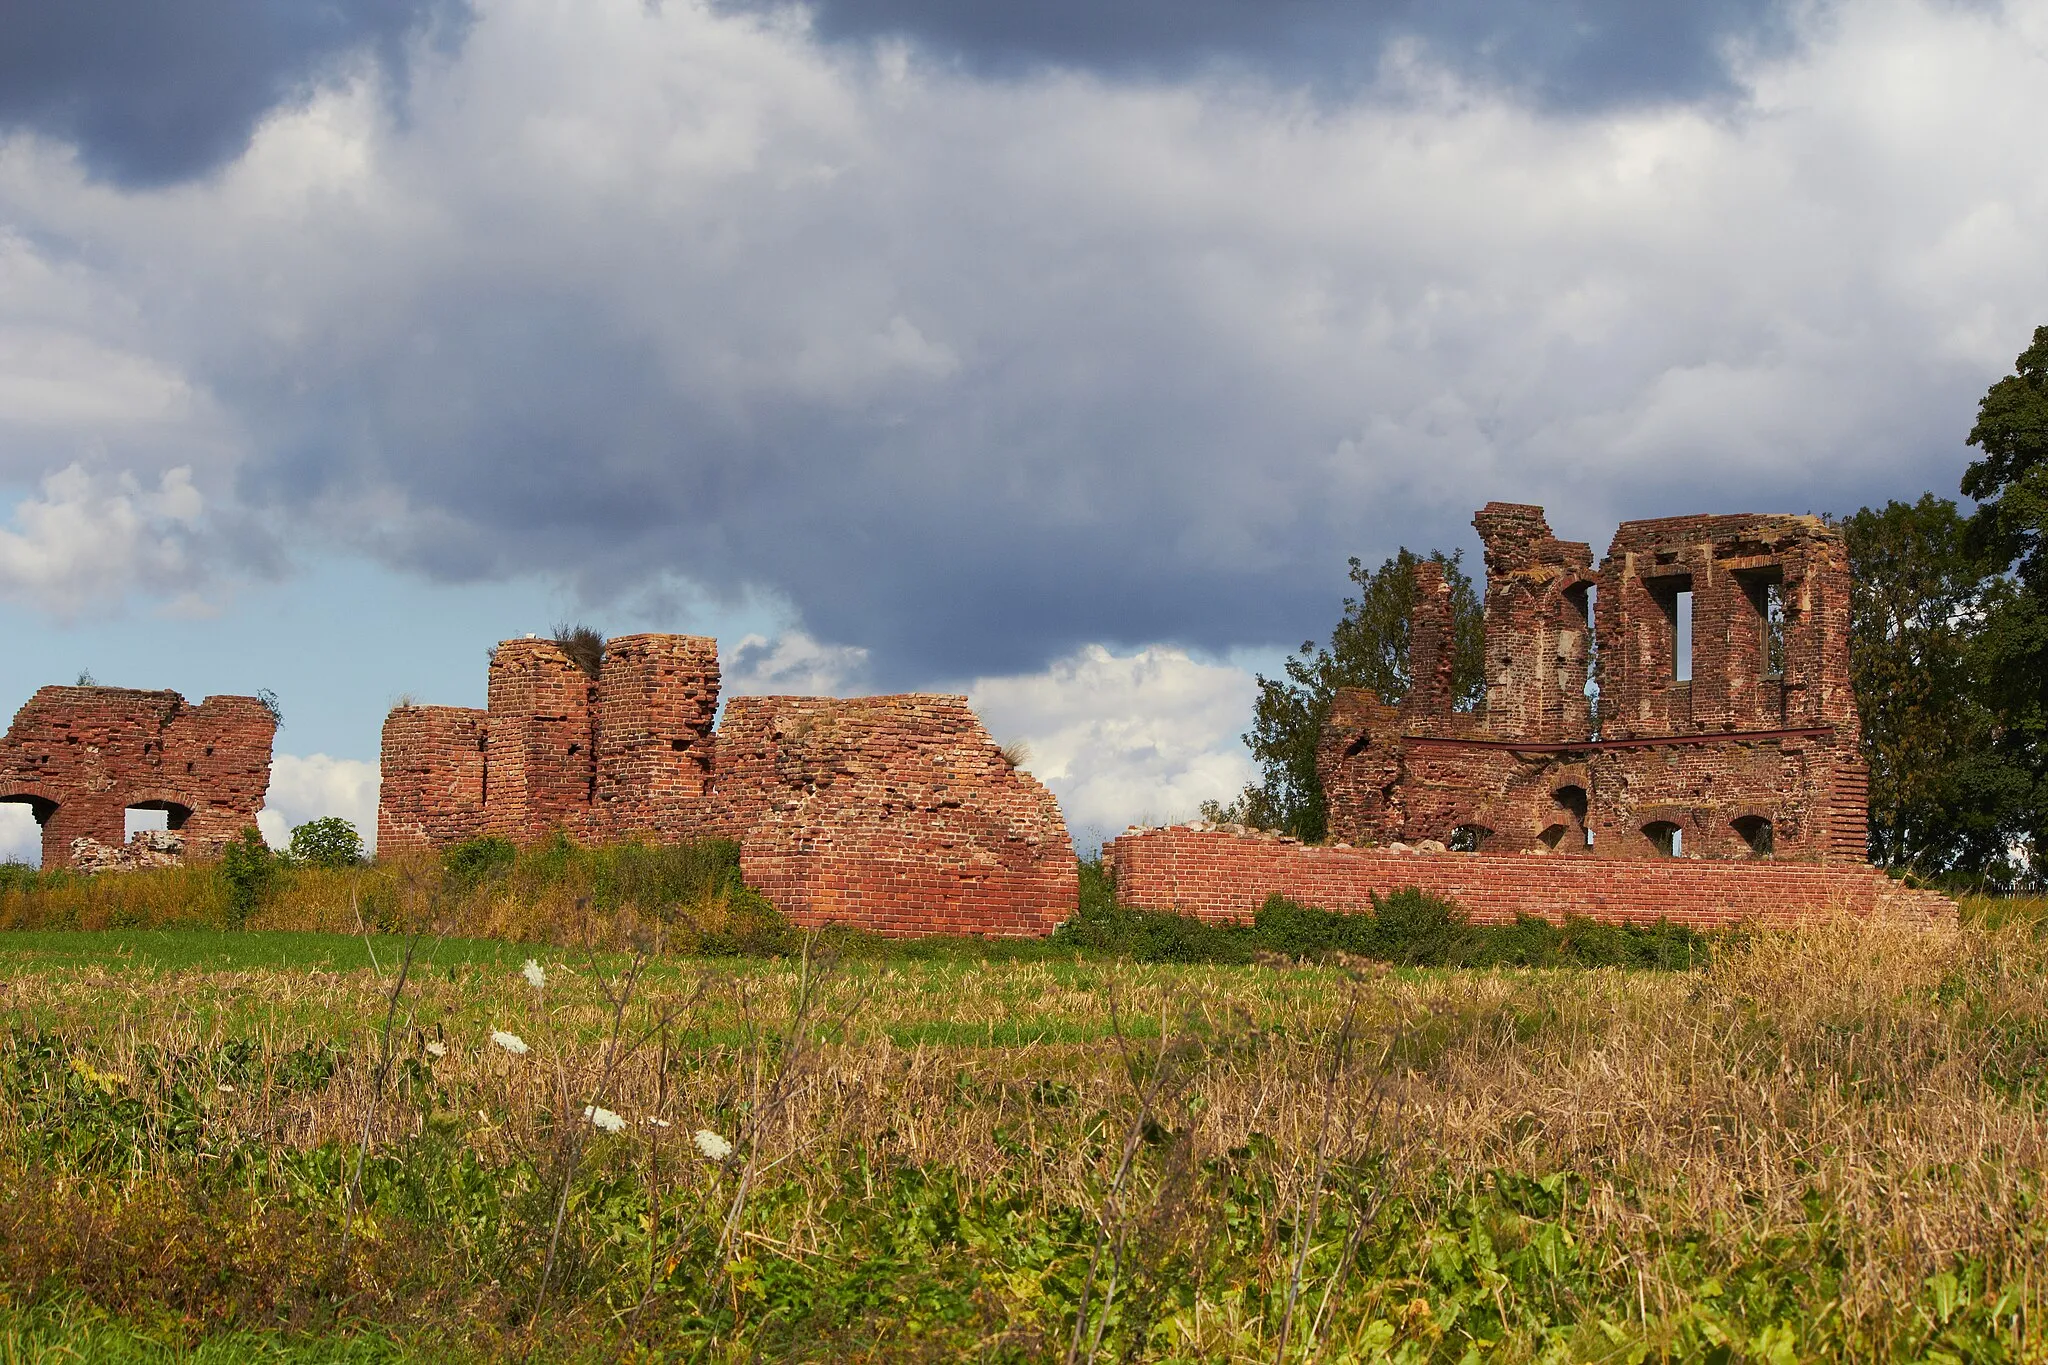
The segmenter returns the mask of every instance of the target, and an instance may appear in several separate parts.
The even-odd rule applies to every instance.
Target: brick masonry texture
[[[736,697],[714,731],[721,685],[715,640],[644,633],[609,640],[597,678],[589,678],[552,640],[505,640],[491,654],[487,710],[401,705],[384,723],[379,851],[440,847],[482,833],[530,843],[559,829],[579,839],[728,837],[740,842],[744,877],[801,926],[840,923],[896,935],[951,933],[1010,936],[1043,934],[1072,915],[1078,904],[1078,866],[1057,802],[1043,786],[1008,763],[962,696]]]
[[[45,686],[18,711],[0,745],[0,800],[28,802],[41,826],[44,867],[70,867],[77,839],[116,848],[126,844],[125,813],[130,807],[166,811],[168,828],[181,834],[186,849],[205,857],[253,823],[267,793],[276,721],[256,697],[214,696],[193,707],[175,692],[88,686]]]
[[[1121,901],[1135,907],[1188,914],[1212,921],[1246,920],[1274,892],[1328,910],[1361,913],[1371,909],[1371,896],[1411,887],[1452,900],[1476,923],[1510,923],[1523,914],[1558,922],[1568,913],[1617,922],[1651,923],[1661,919],[1700,929],[1749,924],[1782,926],[1816,914],[1894,912],[1928,916],[1954,915],[1954,905],[1935,893],[1904,888],[1868,865],[1690,859],[1627,860],[1522,854],[1428,853],[1299,844],[1293,840],[1214,828],[1179,827],[1129,831],[1104,849]]]
[[[1489,853],[1541,851],[1583,858],[1653,859],[1677,849],[1688,857],[1861,862],[1865,856],[1867,779],[1849,669],[1849,570],[1840,534],[1814,517],[1769,515],[1698,516],[1624,523],[1595,575],[1588,545],[1555,539],[1539,507],[1491,502],[1473,520],[1485,547],[1486,698],[1475,712],[1452,710],[1448,661],[1449,597],[1439,571],[1423,566],[1411,628],[1411,689],[1400,707],[1358,689],[1338,692],[1317,751],[1333,840],[1357,845],[1434,840]],[[1678,677],[1678,603],[1688,593],[1692,602],[1690,677]],[[1598,677],[1598,723],[1585,686]]]

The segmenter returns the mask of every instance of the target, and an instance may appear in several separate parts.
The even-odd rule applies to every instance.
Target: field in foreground
[[[2048,957],[2027,923],[1955,928],[1833,924],[1718,944],[1707,966],[1682,972],[1569,969],[1406,972],[1075,961],[651,960],[538,950],[543,986],[520,971],[529,949],[476,940],[406,943],[312,934],[132,931],[0,934],[0,1360],[381,1359],[2041,1360],[2043,1087],[2048,1084]]]

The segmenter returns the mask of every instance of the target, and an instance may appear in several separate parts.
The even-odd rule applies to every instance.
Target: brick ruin
[[[505,640],[492,652],[486,709],[401,705],[384,722],[378,831],[379,853],[436,848],[484,834],[530,843],[559,830],[578,840],[731,838],[740,842],[743,876],[799,924],[844,923],[887,933],[1041,934],[1071,916],[1079,898],[1075,855],[1056,801],[1043,786],[1011,765],[961,696],[735,697],[716,726],[721,681],[715,640],[642,633],[609,640],[594,678],[550,639]]]
[[[1172,911],[1214,921],[1250,920],[1268,896],[1275,893],[1330,911],[1362,913],[1372,910],[1372,897],[1412,887],[1452,901],[1476,924],[1507,924],[1524,915],[1558,921],[1571,914],[1603,921],[1646,924],[1662,920],[1702,930],[1745,924],[1786,926],[1816,913],[1893,913],[1925,918],[1955,915],[1956,907],[1938,893],[1908,888],[1867,863],[1675,858],[1546,857],[1520,853],[1428,853],[1403,845],[1385,847],[1307,846],[1294,839],[1224,827],[1171,827],[1131,830],[1105,847],[1104,862],[1114,873],[1119,901],[1137,908]]]
[[[253,823],[268,789],[276,719],[258,697],[214,696],[192,707],[178,693],[93,686],[45,686],[19,710],[0,744],[0,801],[27,803],[41,826],[44,868],[105,862],[107,849],[121,849],[126,841],[125,814],[129,809],[164,810],[168,829],[179,836],[186,851],[210,855]]]
[[[1485,547],[1485,697],[1473,712],[1452,708],[1449,590],[1435,564],[1420,566],[1410,641],[1411,692],[1399,707],[1358,689],[1338,692],[1317,753],[1332,840],[1352,844],[1439,841],[1455,849],[1611,858],[1690,857],[1862,862],[1866,856],[1867,780],[1849,665],[1849,567],[1841,535],[1815,517],[1783,515],[1696,516],[1623,523],[1596,575],[1588,545],[1554,538],[1539,507],[1490,502],[1473,520]],[[1679,626],[1690,606],[1690,671]],[[1586,684],[1597,676],[1598,714]]]
[[[1379,895],[1412,886],[1453,900],[1481,924],[1574,914],[1619,921],[1669,920],[1698,927],[1790,921],[1816,911],[1954,913],[1944,897],[1900,886],[1866,863],[1867,781],[1849,665],[1851,578],[1841,535],[1813,516],[1698,516],[1623,523],[1597,573],[1587,544],[1556,540],[1538,506],[1491,503],[1474,517],[1486,563],[1484,700],[1470,712],[1454,707],[1451,591],[1437,565],[1419,565],[1410,637],[1410,693],[1399,706],[1359,689],[1337,693],[1317,751],[1331,841],[1323,847],[1234,827],[1134,828],[1104,850],[1124,903],[1220,920],[1246,919],[1274,892],[1330,910],[1365,912]]]

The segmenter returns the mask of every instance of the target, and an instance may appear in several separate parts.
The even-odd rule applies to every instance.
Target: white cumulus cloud
[[[41,831],[33,816],[30,806],[24,803],[0,803],[0,862],[21,862],[36,864],[40,862],[41,848]]]
[[[772,638],[754,633],[747,634],[725,652],[721,664],[721,691],[724,696],[776,695],[846,695],[857,688],[866,675],[868,651],[861,647],[821,643],[800,630],[787,630]]]
[[[1023,741],[1030,749],[1024,767],[1054,791],[1083,852],[1134,822],[1190,818],[1203,800],[1233,798],[1255,772],[1240,737],[1249,722],[1256,685],[1252,675],[1231,665],[1201,662],[1175,647],[1154,646],[1121,656],[1100,645],[1090,645],[1039,673],[978,679],[969,686],[970,699],[999,742]]]
[[[259,812],[257,822],[267,841],[280,848],[289,842],[290,830],[296,825],[327,816],[339,816],[352,822],[368,847],[374,847],[380,774],[378,764],[317,754],[306,756],[278,754],[273,757],[272,778],[264,809]]]
[[[191,541],[205,507],[187,466],[165,471],[151,490],[129,473],[103,478],[74,463],[42,479],[39,493],[23,499],[14,508],[12,528],[0,528],[0,594],[67,616],[120,599],[140,582],[162,591],[193,585],[200,573]]]

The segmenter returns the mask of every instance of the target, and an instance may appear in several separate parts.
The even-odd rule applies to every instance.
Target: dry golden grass
[[[1347,1226],[1402,1207],[1423,1249],[1462,1236],[1459,1208],[1514,1179],[1573,1175],[1553,1221],[1573,1238],[1577,1280],[1569,1293],[1470,1270],[1499,1309],[1488,1358],[1533,1358],[1547,1349],[1678,1349],[1700,1321],[1722,1323],[1737,1351],[1769,1359],[1780,1318],[1802,1355],[1887,1355],[1912,1333],[1932,1279],[1965,1270],[2014,1358],[2041,1358],[2028,1331],[2042,1271],[2043,1087],[2048,1081],[2048,976],[2030,922],[1985,928],[1836,920],[1725,944],[1707,970],[1385,973],[1085,963],[951,964],[654,963],[620,1009],[626,961],[543,955],[550,979],[538,992],[512,971],[419,964],[395,1008],[390,1071],[381,1049],[394,972],[14,970],[0,994],[19,1036],[61,1037],[89,1081],[174,1119],[151,1059],[214,1057],[251,1038],[257,1060],[232,1090],[203,1090],[204,1153],[331,1150],[406,1153],[435,1133],[491,1170],[520,1170],[539,1188],[561,1167],[631,1181],[659,1226],[696,1228],[696,1252],[844,1272],[849,1189],[881,1190],[892,1171],[943,1172],[963,1201],[1002,1200],[1050,1226],[1083,1211],[1107,1244],[1143,1249],[1125,1292],[1161,1266],[1215,1264],[1226,1180],[1253,1179],[1258,1233],[1231,1255],[1224,1280],[1263,1286],[1262,1309],[1195,1274],[1187,1304],[1163,1296],[1142,1348],[1163,1359],[1273,1359],[1300,1226],[1311,1208],[1332,1210],[1301,1276],[1305,1305],[1333,1291],[1317,1350],[1415,1349],[1455,1360],[1471,1343],[1398,1317],[1412,1297],[1450,1293],[1420,1270],[1369,1283],[1337,1256]],[[1025,1357],[1062,1354],[1070,1304],[1018,1271],[979,1290]],[[632,1275],[596,1269],[622,1234],[571,1227],[585,1307],[555,1306],[598,1333]],[[120,1168],[79,1174],[98,1200],[176,1177],[193,1155],[139,1145]],[[361,1310],[400,1316],[394,1269],[359,1255],[336,1270]],[[1729,1305],[1722,1286],[1782,1253],[1788,1279],[1767,1311]],[[331,1082],[288,1091],[275,1080],[295,1052],[342,1048]],[[833,1354],[911,1350],[887,1316],[831,1347]],[[702,1161],[686,1136],[703,1127],[739,1142],[745,1166]],[[485,1282],[483,1251],[442,1246],[444,1277]],[[34,1151],[17,1097],[0,1117],[0,1148]],[[456,1300],[530,1306],[546,1289],[494,1286]],[[739,1293],[719,1351],[764,1327]],[[1542,1221],[1500,1213],[1490,1236],[1506,1248]],[[616,1111],[629,1126],[610,1136],[582,1123],[586,1104]],[[532,1049],[518,1057],[488,1041],[492,1028],[518,1033]],[[304,1197],[254,1179],[283,1208]]]

